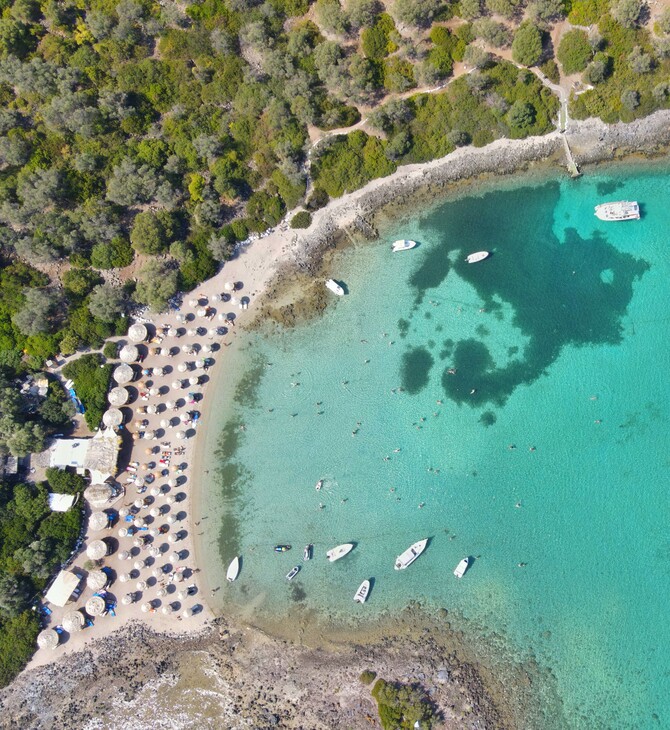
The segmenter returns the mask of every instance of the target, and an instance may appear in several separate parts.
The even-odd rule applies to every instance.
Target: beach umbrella
[[[144,506],[143,500],[140,498],[139,498],[135,500],[133,504],[135,508],[140,509]]]
[[[85,623],[83,614],[77,610],[73,610],[66,613],[63,617],[61,623],[64,630],[71,634],[81,631],[83,628]]]
[[[147,585],[146,581],[142,580],[141,580],[136,583],[136,589],[139,591],[143,591],[147,589]]]
[[[117,554],[117,560],[127,560],[131,558],[131,555],[129,551],[125,550],[122,551]]]
[[[166,498],[166,503],[169,505],[171,505],[175,503],[176,501],[175,497],[172,495],[168,495]]]
[[[139,350],[135,345],[127,344],[120,350],[119,357],[124,363],[133,363],[137,361],[139,357]]]
[[[218,321],[222,321],[220,322],[226,321],[227,317],[224,313],[219,313],[217,316]]]
[[[124,362],[117,366],[114,370],[112,375],[113,379],[117,384],[122,385],[129,383],[134,379],[135,375],[133,367],[128,363]]]
[[[169,525],[173,525],[176,521],[176,517],[173,515],[171,514],[167,516],[166,520]]]
[[[144,518],[140,517],[136,517],[133,522],[134,526],[139,528],[145,526],[145,522]]]
[[[120,426],[122,424],[124,419],[122,411],[117,408],[111,408],[106,411],[103,415],[102,420],[104,425],[108,428],[112,428]]]
[[[182,381],[180,380],[174,380],[172,383],[172,389],[175,390],[180,390],[182,387]]]
[[[147,413],[152,415],[156,413],[156,406],[154,405],[150,405],[148,406],[147,407]]]
[[[191,346],[187,344],[183,344],[185,345],[182,345],[181,349],[184,354],[190,352],[191,348]]]
[[[149,391],[149,395],[152,397],[154,397],[159,394],[159,392],[158,388],[152,387]]]
[[[140,487],[144,486],[145,482],[145,477],[141,476],[138,476],[135,480],[135,485],[136,487]]]
[[[85,605],[85,609],[87,613],[91,616],[100,616],[104,614],[106,610],[105,600],[100,596],[93,596],[88,599]]]
[[[155,518],[159,516],[160,516],[161,513],[159,508],[157,507],[153,507],[150,511],[150,515]]]
[[[177,542],[179,539],[179,538],[176,534],[172,533],[168,535],[168,542],[172,544],[173,543]]]
[[[173,488],[177,486],[177,482],[176,480],[171,478],[167,481],[167,485],[171,488]]]
[[[178,600],[183,601],[187,599],[188,595],[188,591],[184,590],[181,590],[177,592],[176,596]]]
[[[164,429],[168,428],[170,425],[170,421],[167,419],[161,419],[160,422],[160,427]]]
[[[120,517],[123,518],[129,514],[129,510],[128,508],[124,506],[125,507],[121,507],[118,511]]]
[[[124,583],[129,581],[130,579],[131,581],[131,577],[130,573],[125,572],[127,573],[121,573],[118,577],[120,582]]]
[[[161,553],[160,549],[156,546],[152,546],[149,551],[149,554],[154,558],[155,558],[159,557]]]
[[[175,550],[170,555],[170,560],[173,564],[179,562],[181,558],[181,556],[179,552]]]
[[[199,359],[195,361],[195,368],[200,369],[204,367],[204,361],[200,359]]]
[[[129,593],[125,595],[124,595],[122,599],[122,604],[125,605],[129,605],[133,603],[134,601],[134,595],[133,593]]]
[[[136,570],[141,570],[146,567],[146,564],[144,560],[140,559],[139,559],[135,561],[133,565]]]
[[[190,327],[187,331],[187,335],[188,337],[192,337],[196,336],[197,332],[195,329],[191,328]],[[190,348],[186,351],[189,352],[191,348]]]
[[[154,538],[156,538],[160,533],[158,529],[154,527],[153,527],[148,530],[149,535]]]
[[[119,528],[118,533],[119,537],[124,538],[128,536],[128,530],[126,527],[123,527]]]
[[[156,592],[157,597],[161,598],[166,596],[167,595],[167,591],[165,588],[161,588]]]
[[[210,337],[214,337],[218,335],[219,333],[219,332],[218,328],[211,328],[209,331],[209,335]]]
[[[192,386],[198,385],[199,383],[199,377],[195,376],[193,376],[189,378],[189,384]]]
[[[224,288],[226,292],[234,291],[235,288],[233,283],[231,282],[227,282],[224,284]]]
[[[175,318],[178,322],[182,323],[185,321],[185,317],[183,314],[179,313],[177,313],[175,317]]]
[[[177,369],[179,372],[184,373],[188,370],[188,368],[185,362],[182,362],[178,364]]]
[[[168,615],[174,613],[174,609],[173,608],[170,604],[166,604],[161,607],[161,613],[165,615]]]
[[[189,608],[185,608],[181,615],[185,618],[189,618],[193,616],[194,612],[192,608],[188,607]]]
[[[160,578],[163,574],[161,569],[157,567],[156,567],[152,569],[151,573],[154,578]]]
[[[142,612],[147,613],[152,611],[153,610],[153,606],[151,602],[147,602],[142,604],[141,608]]]
[[[166,409],[171,409],[174,407],[174,403],[171,401],[169,400],[165,402]]]
[[[205,308],[201,308],[197,310],[197,316],[202,317],[208,316],[207,315],[207,311]]]
[[[108,553],[108,547],[107,543],[102,540],[95,540],[90,543],[87,547],[86,552],[88,558],[92,560],[100,560],[105,557]]]
[[[90,530],[94,532],[98,532],[108,527],[109,521],[108,514],[102,511],[98,511],[92,513],[89,519],[88,525]]]
[[[207,354],[211,352],[212,351],[212,347],[208,344],[204,344],[202,348],[202,352]]]
[[[163,376],[165,370],[161,367],[156,367],[153,369],[153,373],[154,377],[159,377]]]
[[[51,649],[55,649],[59,643],[59,634],[53,629],[45,629],[38,634],[37,639],[37,644],[40,649],[48,648]]]
[[[151,488],[150,494],[154,497],[158,497],[160,494],[160,488],[156,486],[155,486]]]
[[[130,327],[128,331],[128,335],[129,339],[133,342],[143,342],[149,334],[145,325],[140,323],[135,323]]]
[[[98,591],[104,588],[109,583],[109,578],[105,572],[101,570],[93,570],[88,573],[86,580],[87,587],[94,591]]]
[[[174,572],[173,578],[174,582],[175,582],[179,583],[184,581],[184,576],[182,572],[178,570]]]
[[[111,390],[108,395],[108,400],[111,405],[115,407],[119,407],[124,405],[128,402],[129,398],[129,393],[126,388],[121,386],[117,386]]]
[[[180,415],[180,421],[184,423],[185,423],[191,420],[191,416],[187,413],[184,413]]]
[[[168,331],[168,336],[171,337],[178,337],[179,335],[179,333],[177,329],[173,327],[171,327]]]
[[[152,430],[148,430],[144,432],[144,434],[143,438],[146,440],[150,440],[154,439],[156,433]]]
[[[177,431],[175,435],[177,439],[184,439],[186,436],[185,432],[180,430],[181,431]]]
[[[189,301],[189,306],[192,307],[196,307],[198,304],[199,303],[197,299],[191,298]]]

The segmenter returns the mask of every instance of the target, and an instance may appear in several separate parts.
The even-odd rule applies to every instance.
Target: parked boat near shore
[[[326,556],[330,562],[334,562],[338,560],[346,555],[354,549],[354,543],[348,543],[337,546],[331,550],[327,551]]]
[[[401,570],[406,568],[414,562],[421,554],[425,549],[429,539],[424,539],[417,542],[412,545],[400,555],[396,558],[395,567],[396,570]]]

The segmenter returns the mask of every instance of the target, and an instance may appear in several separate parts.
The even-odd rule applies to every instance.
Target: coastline
[[[557,164],[563,153],[562,134],[555,132],[543,137],[516,141],[500,140],[482,149],[464,148],[445,158],[427,163],[402,167],[393,175],[370,183],[362,189],[334,201],[315,214],[313,226],[305,231],[277,230],[244,247],[236,258],[224,266],[217,276],[201,285],[197,291],[208,294],[222,291],[224,281],[241,281],[245,285],[240,294],[251,297],[250,312],[240,320],[243,327],[254,326],[270,305],[292,307],[295,294],[321,270],[325,253],[335,247],[339,236],[346,240],[345,229],[363,237],[374,236],[375,229],[374,216],[391,204],[395,213],[403,207],[411,206],[416,196],[441,195],[457,186],[465,186],[489,176],[509,175],[537,164]],[[627,155],[658,154],[670,141],[670,112],[659,112],[632,125],[617,125],[610,127],[590,120],[569,131],[568,136],[579,164],[613,161]],[[201,432],[189,441],[191,455],[189,473],[191,508],[186,526],[193,539],[197,566],[201,564],[201,546],[193,530],[193,522],[200,519],[203,477],[201,473],[204,439]],[[227,359],[222,348],[216,354],[217,363],[210,373],[210,381],[202,390],[205,397],[201,405],[201,417],[198,431],[206,431],[211,420],[212,398],[207,393],[218,390]],[[204,570],[198,581],[203,585],[201,602],[206,603],[209,591]],[[376,638],[394,636],[390,623],[373,634]],[[150,630],[167,631],[167,627],[141,617]],[[328,299],[316,293],[316,310],[327,306]],[[59,651],[46,661],[58,660],[63,652]],[[308,302],[301,312],[308,312],[315,302]],[[332,651],[333,643],[324,640],[323,645]],[[120,622],[106,633],[116,633]],[[355,641],[364,641],[366,637],[350,637]],[[637,134],[642,145],[632,142]],[[319,637],[311,636],[310,643]]]

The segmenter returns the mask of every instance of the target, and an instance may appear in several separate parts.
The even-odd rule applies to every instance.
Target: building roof
[[[55,493],[49,493],[48,498],[50,509],[55,512],[66,512],[71,508],[75,501],[75,495]]]
[[[63,570],[58,575],[45,595],[45,600],[57,606],[64,607],[70,598],[73,592],[80,582],[81,578],[70,571]]]
[[[116,473],[117,459],[121,441],[119,436],[111,429],[99,430],[91,439],[57,439],[51,450],[50,461],[50,466],[63,468],[69,466],[78,469],[87,469],[90,473],[92,484],[100,484],[104,482]]]

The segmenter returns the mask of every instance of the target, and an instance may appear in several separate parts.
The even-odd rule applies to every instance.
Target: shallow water
[[[238,551],[243,557],[242,573],[235,585],[211,578],[222,606],[245,614],[288,616],[296,604],[333,623],[378,617],[416,598],[445,607],[490,637],[502,637],[506,653],[535,658],[554,675],[567,726],[577,728],[670,727],[670,684],[667,667],[670,633],[664,606],[670,584],[670,539],[668,535],[668,361],[670,352],[668,167],[621,165],[577,180],[518,178],[442,204],[386,231],[379,240],[340,255],[338,273],[349,291],[320,320],[277,336],[245,335],[244,347],[227,363],[206,437],[209,456],[203,505],[208,572],[223,577],[228,562]],[[596,202],[629,198],[643,203],[643,219],[637,222],[603,224],[592,215]],[[422,537],[432,538],[424,555],[406,571],[393,570],[394,556]],[[353,553],[333,565],[325,561],[325,550],[343,542],[356,542]],[[353,605],[352,596],[363,578],[375,580],[367,605]],[[418,240],[418,249],[391,255],[389,243],[398,237]],[[451,575],[460,558],[470,555],[476,560],[462,581]],[[493,251],[488,261],[468,266],[464,255],[482,249]],[[315,560],[302,563],[304,544],[315,544]],[[280,556],[271,551],[276,543],[291,543],[294,549]],[[292,584],[283,577],[297,563],[303,568]]]

